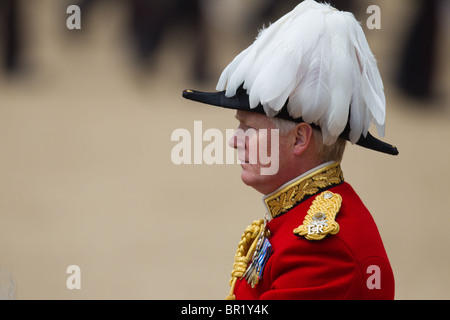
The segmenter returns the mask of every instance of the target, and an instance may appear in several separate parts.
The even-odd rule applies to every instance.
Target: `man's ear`
[[[299,155],[303,153],[308,147],[310,143],[312,134],[313,134],[312,128],[309,124],[305,123],[300,123],[296,126],[295,131],[295,140],[293,148],[293,151],[295,155]]]

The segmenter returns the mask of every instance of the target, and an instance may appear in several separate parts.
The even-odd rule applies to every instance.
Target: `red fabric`
[[[335,235],[329,235],[322,240],[313,241],[294,235],[293,230],[302,224],[307,211],[315,197],[311,197],[288,212],[274,219],[267,224],[272,234],[269,240],[273,248],[273,253],[265,267],[262,280],[254,289],[243,280],[238,280],[234,291],[237,299],[242,300],[267,299],[271,300],[312,299],[380,299],[389,300],[394,298],[394,279],[392,270],[376,225],[371,215],[351,186],[345,182],[329,190],[342,196],[342,204],[336,219],[340,226],[340,231]],[[378,287],[373,286],[378,283]]]

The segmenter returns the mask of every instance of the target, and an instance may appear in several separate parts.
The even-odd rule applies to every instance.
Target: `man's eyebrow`
[[[237,121],[245,122],[245,117],[240,116],[239,117],[237,113],[234,117],[235,117],[235,119],[239,120]]]

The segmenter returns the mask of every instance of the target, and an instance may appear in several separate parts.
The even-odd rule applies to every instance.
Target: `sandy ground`
[[[245,227],[264,213],[260,194],[242,184],[239,164],[217,165],[173,165],[170,152],[176,143],[170,140],[172,132],[181,127],[193,132],[194,120],[203,120],[203,130],[216,127],[223,132],[236,126],[232,111],[220,110],[181,99],[181,91],[186,88],[213,90],[221,70],[235,55],[249,44],[256,33],[248,36],[211,28],[213,44],[211,70],[213,81],[200,84],[190,79],[188,70],[191,59],[189,36],[173,33],[166,38],[152,72],[139,72],[132,66],[123,35],[123,11],[120,5],[99,5],[95,10],[89,31],[75,37],[65,29],[65,11],[53,0],[25,1],[29,36],[27,55],[31,69],[28,77],[0,80],[0,272],[1,289],[7,285],[6,272],[15,279],[15,299],[223,299],[228,293],[228,282],[237,244]],[[382,6],[382,29],[367,32],[370,44],[380,63],[388,100],[386,140],[398,146],[401,155],[392,157],[349,145],[342,166],[346,179],[358,192],[377,222],[395,273],[397,299],[450,299],[449,211],[447,202],[450,178],[449,157],[450,122],[449,95],[450,65],[448,61],[450,32],[443,32],[436,88],[444,97],[434,102],[417,101],[400,94],[391,81],[399,46],[410,14],[407,0],[385,1],[377,0]],[[81,289],[68,290],[66,268],[76,264],[81,269]]]

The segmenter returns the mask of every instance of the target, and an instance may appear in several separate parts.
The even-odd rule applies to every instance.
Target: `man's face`
[[[240,124],[228,144],[237,150],[242,169],[241,178],[244,183],[254,188],[264,194],[272,192],[284,182],[285,160],[289,157],[285,157],[287,150],[285,139],[279,139],[278,131],[274,124],[267,116],[253,112],[237,111],[236,118]],[[278,155],[283,154],[282,160]]]

